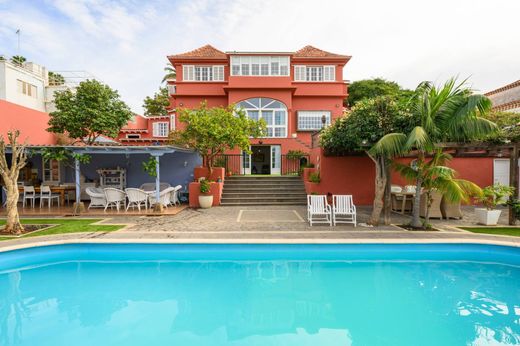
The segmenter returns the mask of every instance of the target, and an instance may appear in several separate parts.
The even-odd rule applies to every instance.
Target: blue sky
[[[135,111],[140,112],[143,98],[157,90],[162,77],[167,55],[187,51],[209,43],[222,50],[266,51],[294,51],[308,44],[330,51],[354,56],[344,72],[344,79],[355,80],[373,77],[381,77],[396,81],[405,87],[413,88],[422,80],[442,81],[451,76],[469,77],[473,87],[483,92],[520,79],[520,31],[517,24],[520,11],[520,0],[438,0],[434,1],[408,0],[379,1],[373,0],[261,0],[179,0],[175,1],[57,0],[0,0],[0,54],[17,55],[17,29],[21,30],[21,53],[31,61],[47,66],[51,70],[85,70],[119,91],[123,98]]]

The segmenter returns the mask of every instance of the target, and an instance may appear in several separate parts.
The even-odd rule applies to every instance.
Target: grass
[[[22,219],[21,224],[51,224],[56,225],[49,228],[31,233],[18,238],[25,238],[39,236],[86,232],[109,232],[116,231],[124,227],[124,225],[94,225],[92,224],[103,220],[101,219],[60,219]],[[11,237],[0,237],[0,241],[14,239]],[[5,225],[5,220],[0,220],[0,226]]]
[[[479,233],[497,235],[520,236],[520,227],[459,227],[459,228],[475,233]]]

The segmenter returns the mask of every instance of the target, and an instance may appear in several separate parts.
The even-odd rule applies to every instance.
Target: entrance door
[[[271,154],[270,160],[271,162],[270,167],[270,174],[281,174],[281,146],[279,145],[271,145],[270,150]]]
[[[245,152],[242,152],[241,160],[241,174],[243,174],[247,175],[251,174],[251,155]]]
[[[494,161],[494,165],[493,178],[494,184],[501,183],[499,184],[504,185],[509,186],[510,175],[509,177],[510,166],[509,159],[495,159]]]

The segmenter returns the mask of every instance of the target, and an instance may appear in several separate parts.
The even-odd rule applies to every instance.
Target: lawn
[[[25,235],[19,238],[24,238],[38,236],[61,234],[87,232],[109,232],[116,231],[124,227],[124,225],[94,225],[92,224],[103,220],[101,219],[62,219],[22,219],[21,224],[52,224],[56,226]],[[11,237],[0,237],[0,241],[3,240],[14,239]],[[0,226],[5,225],[5,220],[0,220]]]
[[[459,227],[459,228],[475,233],[479,233],[497,235],[520,236],[520,227]]]

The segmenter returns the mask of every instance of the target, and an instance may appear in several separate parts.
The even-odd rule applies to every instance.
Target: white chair
[[[179,205],[181,204],[179,198],[179,192],[182,188],[182,185],[178,185],[176,186],[175,186],[173,191],[171,192],[170,203],[171,204],[175,206],[175,205],[179,204]]]
[[[315,223],[325,223],[330,225],[328,226],[332,226],[332,211],[330,206],[327,202],[327,197],[324,195],[307,195],[307,210],[308,212],[307,217],[311,227]]]
[[[111,209],[114,205],[119,212],[121,206],[126,208],[126,195],[124,191],[114,188],[104,188],[103,190],[105,194],[106,202],[105,209],[104,207],[105,212],[110,205]]]
[[[149,192],[150,191],[155,191],[156,189],[156,184],[154,183],[145,183],[141,185],[139,189]],[[168,183],[161,182],[159,186],[160,186],[159,190],[162,191],[172,186]]]
[[[85,190],[86,194],[88,195],[90,199],[90,203],[88,209],[96,207],[100,207],[105,208],[107,204],[106,197],[104,192],[102,188],[91,187],[87,187]]]
[[[31,203],[32,208],[36,207],[35,206],[35,200],[40,197],[38,195],[37,197],[35,190],[33,186],[23,186],[23,207],[25,207],[27,203],[27,201],[28,199]]]
[[[166,207],[171,204],[171,195],[174,190],[174,188],[173,187],[169,187],[164,190],[160,192],[159,199],[159,203]],[[149,196],[150,206],[154,206],[157,202],[155,193],[153,194],[149,194]]]
[[[52,194],[52,192],[49,186],[41,185],[40,188],[40,208],[42,208],[44,204],[44,200],[48,200],[48,208],[50,209],[51,206],[54,199],[56,199],[58,207],[60,207],[60,195],[56,194]]]
[[[144,206],[146,210],[148,207],[148,202],[149,194],[145,191],[140,189],[134,188],[127,188],[125,190],[128,200],[128,204],[126,208],[126,212],[131,207],[133,208],[137,206],[137,207],[140,212],[141,208],[141,205],[145,205]]]
[[[356,219],[356,208],[353,202],[352,195],[333,195],[333,203],[332,207],[333,217],[333,225],[336,225],[338,223],[353,223],[355,228],[357,224]]]

